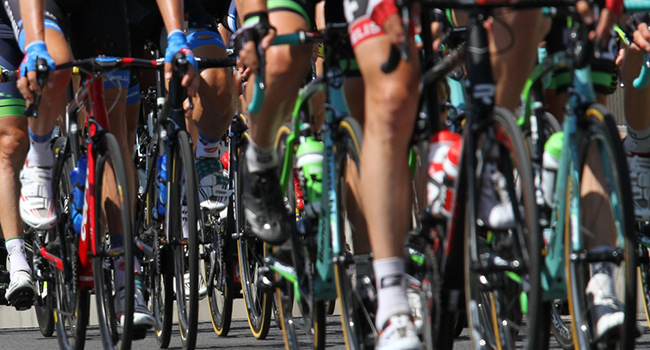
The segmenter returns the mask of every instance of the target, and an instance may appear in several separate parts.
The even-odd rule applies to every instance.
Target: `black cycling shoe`
[[[290,230],[289,215],[285,206],[279,180],[274,169],[251,173],[246,165],[246,160],[242,159],[244,166],[244,191],[243,195],[245,214],[253,232],[256,237],[269,243],[274,245],[278,245],[286,241],[290,235]]]

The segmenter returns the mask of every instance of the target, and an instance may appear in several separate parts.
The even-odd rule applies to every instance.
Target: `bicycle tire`
[[[172,150],[172,159],[168,159],[167,186],[169,193],[166,211],[167,232],[173,252],[176,303],[181,340],[184,349],[195,349],[198,327],[199,281],[199,256],[198,227],[202,227],[200,220],[197,193],[198,195],[198,184],[193,150],[189,135],[186,131],[181,130],[177,133]],[[187,237],[183,237],[183,210],[187,210]],[[185,279],[189,273],[189,281]]]
[[[290,244],[290,252],[281,252],[283,262],[290,258],[291,267],[294,268],[297,280],[301,288],[309,288],[309,294],[304,293],[299,296],[295,296],[293,283],[275,274],[276,286],[276,301],[286,349],[310,348],[319,350],[325,348],[325,329],[326,323],[325,300],[314,300],[312,274],[311,268],[315,268],[312,258],[310,242],[298,236],[296,224],[297,220],[304,220],[297,209],[295,189],[292,172],[285,196],[290,211],[297,218],[291,222],[292,233],[288,242],[282,245]],[[287,138],[291,132],[288,127],[282,126],[279,130],[276,137],[276,147],[280,164],[284,163],[286,144]],[[299,310],[294,317],[294,302]],[[278,247],[274,247],[274,254],[277,254]],[[304,301],[305,297],[312,298]],[[300,330],[310,330],[305,332]]]
[[[585,292],[590,276],[590,263],[579,255],[587,252],[584,238],[579,238],[595,227],[580,223],[580,227],[575,226],[578,222],[575,217],[570,216],[572,205],[574,210],[579,209],[580,222],[584,216],[584,211],[590,209],[583,206],[595,201],[580,200],[581,194],[574,190],[575,181],[583,182],[584,170],[587,166],[588,158],[593,145],[597,146],[599,160],[595,160],[601,167],[609,200],[599,200],[598,203],[610,203],[609,212],[615,222],[610,229],[624,239],[617,242],[618,246],[622,251],[622,260],[614,272],[614,279],[624,279],[620,285],[624,285],[623,296],[620,300],[624,303],[623,310],[625,315],[622,333],[613,341],[620,340],[619,348],[627,350],[633,349],[636,336],[636,272],[638,256],[636,252],[636,232],[630,185],[626,158],[615,122],[607,108],[599,104],[591,104],[579,120],[578,167],[578,180],[568,175],[567,184],[567,200],[566,213],[569,224],[565,226],[565,256],[567,279],[567,293],[570,314],[573,320],[572,331],[574,346],[584,348],[595,345],[597,340],[593,332],[595,328],[593,321],[589,319],[590,301]],[[571,242],[581,242],[580,246],[574,248]],[[592,215],[589,218],[601,216]]]
[[[173,262],[173,258],[166,240],[163,227],[164,217],[157,214],[157,198],[159,189],[156,185],[158,178],[157,157],[160,156],[164,141],[157,138],[153,140],[148,136],[149,130],[144,129],[142,134],[138,136],[139,147],[145,147],[144,151],[136,152],[135,163],[137,168],[142,168],[146,169],[145,183],[139,183],[145,189],[138,201],[138,216],[141,239],[145,239],[145,234],[151,235],[145,240],[150,243],[153,249],[153,257],[147,260],[145,264],[145,278],[149,300],[149,308],[154,318],[154,332],[159,348],[167,348],[171,340],[174,304],[173,279],[173,268],[169,262]],[[158,136],[162,130],[162,126],[158,125],[156,132]],[[140,156],[149,157],[145,159],[137,158]]]
[[[85,345],[86,333],[90,311],[90,298],[88,289],[79,290],[77,286],[77,269],[79,265],[77,249],[78,243],[78,235],[74,232],[70,215],[71,209],[70,195],[72,188],[70,173],[75,166],[67,138],[58,138],[55,142],[56,166],[53,181],[59,185],[54,188],[54,195],[56,208],[59,219],[53,232],[61,243],[58,251],[50,246],[52,253],[63,257],[61,252],[65,251],[65,259],[63,259],[64,270],[70,271],[70,278],[66,279],[63,271],[53,268],[54,306],[54,312],[55,328],[60,349],[68,350],[83,349]]]
[[[639,229],[639,261],[638,274],[641,285],[645,317],[650,325],[650,247],[647,246],[648,242],[641,242],[647,238],[650,233],[650,226],[646,223],[638,223]]]
[[[361,146],[363,142],[363,133],[360,123],[351,117],[346,117],[339,124],[336,136],[335,162],[337,178],[336,188],[339,207],[339,237],[335,237],[339,242],[339,246],[344,249],[343,256],[336,259],[337,263],[334,266],[337,295],[340,307],[340,316],[346,348],[350,350],[365,349],[374,349],[377,331],[374,325],[374,315],[376,311],[376,303],[362,296],[358,291],[362,287],[356,288],[357,281],[355,258],[354,243],[351,238],[354,232],[346,232],[353,227],[346,224],[348,196],[348,188],[345,175],[360,174]],[[372,288],[375,279],[371,276],[367,276],[365,288]]]
[[[480,227],[477,212],[480,205],[469,197],[467,201],[465,233],[465,252],[464,257],[466,308],[471,340],[477,349],[483,342],[487,348],[491,346],[501,349],[515,349],[518,331],[523,325],[524,282],[530,283],[526,306],[530,315],[538,315],[542,307],[540,289],[541,249],[542,238],[539,231],[531,165],[526,143],[521,128],[515,123],[515,118],[510,111],[496,107],[487,122],[487,128],[476,137],[477,143],[476,149],[484,160],[496,162],[499,172],[505,176],[509,197],[518,199],[511,207],[521,220],[514,219],[514,227],[498,230],[489,229],[485,226]],[[528,342],[540,337],[549,329],[542,330],[536,325],[537,317],[529,317]],[[517,267],[522,266],[516,274],[513,270],[505,271],[492,262],[495,257],[517,263],[510,266]],[[481,196],[482,176],[475,176],[476,195]],[[493,142],[498,148],[490,148],[488,141]],[[482,174],[485,169],[477,169],[477,174]],[[463,155],[467,155],[473,150],[465,150]],[[537,340],[530,346],[538,346]],[[490,154],[496,150],[498,154]]]
[[[207,297],[211,320],[215,333],[219,336],[225,337],[229,334],[232,316],[232,309],[234,294],[234,278],[233,274],[235,265],[230,253],[232,250],[231,233],[235,231],[233,205],[229,203],[224,221],[215,218],[213,214],[204,214],[204,224],[202,244],[204,251],[202,255],[202,267],[201,272],[208,287]],[[211,282],[209,273],[214,269],[212,281]],[[210,283],[214,284],[213,288],[209,288]]]
[[[258,271],[265,263],[261,260],[266,254],[266,244],[253,236],[245,217],[243,202],[243,193],[245,184],[243,179],[245,163],[244,153],[248,144],[248,134],[244,133],[238,141],[237,158],[237,169],[234,175],[235,185],[235,212],[236,232],[242,236],[237,240],[238,260],[242,293],[249,327],[251,332],[256,339],[266,339],[270,328],[272,302],[268,292],[258,288]]]
[[[34,279],[36,290],[35,296],[34,309],[40,333],[45,337],[50,337],[54,334],[55,323],[53,310],[55,303],[54,294],[53,281],[39,278]],[[33,271],[40,270],[39,273],[42,275],[49,276],[50,265],[46,264],[36,265],[38,262],[36,258],[41,245],[38,241],[42,239],[29,229],[24,233],[25,245],[25,251],[27,260],[29,261]]]
[[[95,235],[95,254],[92,259],[97,307],[98,322],[102,341],[105,349],[130,349],[134,331],[133,323],[135,284],[133,237],[130,201],[131,201],[123,157],[117,140],[113,134],[106,132],[97,137],[95,142],[97,159],[95,165],[95,213],[88,213],[94,215],[97,225]],[[124,264],[124,297],[122,333],[119,334],[114,297],[114,293],[119,293],[114,287],[115,269],[121,269],[115,256],[120,256]],[[114,229],[121,230],[123,241],[122,247],[112,247],[108,236]],[[111,193],[109,186],[114,183],[116,192]],[[109,177],[111,181],[104,187],[105,182]]]

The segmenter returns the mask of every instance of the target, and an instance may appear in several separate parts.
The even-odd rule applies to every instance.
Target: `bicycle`
[[[191,140],[186,129],[182,104],[185,99],[185,91],[179,83],[188,62],[180,55],[174,58],[175,74],[169,85],[169,96],[165,104],[161,104],[165,91],[162,76],[158,71],[158,84],[155,90],[150,90],[145,99],[151,110],[145,115],[147,119],[139,133],[138,150],[135,161],[137,166],[142,172],[140,193],[137,204],[139,236],[135,239],[147,262],[147,285],[152,303],[157,339],[161,347],[167,347],[170,343],[174,298],[177,303],[181,339],[184,348],[195,348],[198,324],[199,274],[207,281],[208,295],[210,300],[211,316],[216,319],[218,312],[214,300],[216,292],[224,292],[220,289],[215,290],[215,283],[221,283],[224,271],[215,269],[214,254],[219,247],[214,245],[216,238],[213,231],[206,231],[199,211],[196,172]],[[228,67],[236,64],[233,58],[196,58],[200,68]],[[156,182],[164,184],[166,190],[158,193]],[[199,260],[204,264],[200,271]],[[156,65],[163,63],[157,59]],[[165,200],[158,202],[161,197]]]
[[[260,269],[258,287],[266,291],[275,290],[277,307],[286,348],[300,348],[302,343],[298,338],[298,333],[306,334],[313,348],[323,348],[325,344],[325,302],[336,299],[340,279],[348,280],[349,251],[345,244],[345,219],[342,192],[345,188],[345,181],[342,177],[345,171],[348,159],[358,167],[361,131],[357,121],[343,114],[348,110],[342,105],[341,70],[333,65],[326,74],[308,83],[300,90],[292,118],[293,131],[285,126],[278,131],[276,141],[281,167],[280,182],[291,211],[297,214],[296,221],[292,220],[291,237],[287,243],[266,251],[264,267]],[[322,193],[320,189],[321,180],[318,175],[301,183],[307,194],[305,204],[311,211],[297,211],[294,190],[294,158],[298,147],[306,146],[308,141],[312,147],[321,148],[325,156],[322,164]],[[322,133],[322,144],[315,139],[315,134],[310,129],[307,101],[317,93],[327,91],[330,103]],[[276,37],[273,45],[286,44],[299,45],[327,41],[330,34],[335,38],[334,32],[325,31],[324,35],[312,32],[300,32]],[[249,110],[254,111],[261,106],[259,83],[263,78],[263,68],[256,77],[255,92]],[[300,311],[300,316],[294,316],[294,300]],[[351,310],[342,304],[343,313]],[[341,294],[344,299],[349,294]]]
[[[51,271],[48,282],[54,282],[56,299],[55,318],[60,348],[83,348],[89,313],[90,293],[93,289],[96,297],[100,332],[105,348],[110,349],[118,346],[129,348],[133,337],[133,321],[134,269],[132,244],[127,244],[122,247],[111,246],[109,233],[120,232],[125,242],[132,242],[131,220],[126,176],[120,149],[114,136],[107,130],[108,122],[103,93],[103,73],[136,63],[128,59],[122,60],[97,57],[58,65],[56,69],[76,68],[88,74],[88,78],[67,107],[66,114],[66,135],[54,140],[55,162],[53,174],[53,193],[57,212],[60,218],[48,239],[36,254]],[[84,152],[88,160],[80,234],[75,232],[72,214],[72,203],[70,195],[73,189],[72,171],[82,164],[78,162]],[[124,258],[125,279],[124,318],[121,335],[118,329],[114,303],[113,270],[117,258]],[[89,102],[92,111],[84,116],[86,127],[84,134],[80,134],[76,119]],[[40,84],[44,83],[47,65],[36,62]],[[111,184],[116,191],[111,196],[105,183]]]
[[[574,86],[564,126],[564,143],[555,185],[554,206],[550,216],[542,214],[540,224],[550,241],[543,251],[544,266],[542,270],[544,312],[541,326],[547,326],[551,323],[557,339],[565,348],[574,347],[584,348],[600,346],[614,346],[618,341],[621,348],[633,348],[636,335],[636,283],[635,270],[637,266],[636,237],[629,184],[626,159],[613,118],[605,107],[596,103],[588,69],[576,69],[573,74]],[[624,284],[623,297],[625,319],[620,336],[609,339],[595,339],[595,320],[590,319],[589,310],[594,306],[584,293],[590,277],[590,262],[616,262],[615,277],[621,279]],[[589,210],[589,201],[581,198],[580,187],[583,181],[589,181],[591,170],[586,171],[594,161],[591,157],[599,157],[603,174],[595,175],[600,183],[605,183],[606,197],[610,199],[611,207],[609,211],[614,223],[617,239],[616,246],[599,252],[591,251],[586,242],[593,225],[582,224],[584,212]],[[568,52],[558,53],[542,62],[531,75],[527,88],[539,83],[540,79],[550,71],[560,68],[584,67],[590,52],[578,50],[583,42],[574,42]],[[542,148],[547,135],[540,135],[537,147],[531,155],[535,166],[536,180],[540,176]],[[548,304],[556,303],[558,299],[568,301],[568,310],[572,320],[571,328],[565,326],[557,306]],[[534,114],[543,113],[540,96],[530,96],[525,90],[525,106],[536,106]],[[583,28],[575,27],[572,36],[578,41],[586,40]],[[632,3],[625,2],[626,10],[648,7],[640,2]],[[537,187],[539,212],[544,213],[542,191]],[[538,119],[540,123],[538,130],[543,130],[543,119]],[[532,114],[527,109],[526,117]],[[566,265],[566,271],[561,270]]]

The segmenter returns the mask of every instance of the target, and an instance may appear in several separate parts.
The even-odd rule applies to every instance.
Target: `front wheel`
[[[93,267],[98,320],[102,341],[105,349],[130,348],[134,330],[133,323],[135,284],[133,241],[131,214],[127,177],[120,148],[115,137],[109,133],[104,133],[97,141],[98,150],[95,168],[95,213],[88,213],[95,216],[96,225]],[[121,322],[122,334],[119,333],[118,322]]]
[[[196,168],[194,162],[194,155],[188,133],[184,131],[179,131],[172,147],[172,159],[167,161],[167,186],[169,193],[169,199],[166,210],[166,222],[167,236],[173,251],[174,269],[174,285],[179,325],[179,331],[184,349],[191,349],[195,348],[198,324],[198,314],[199,288],[205,288],[205,285],[199,286],[199,253],[198,228],[202,226],[200,222],[199,212]]]
[[[595,104],[588,108],[579,121],[577,163],[572,168],[567,180],[567,190],[565,240],[565,261],[567,265],[567,285],[568,305],[573,321],[572,328],[574,347],[584,349],[597,345],[612,346],[618,342],[618,348],[626,350],[633,349],[636,336],[636,273],[637,261],[634,213],[626,158],[615,122],[607,109],[603,105]],[[596,307],[593,296],[597,288],[599,293],[611,294],[621,302],[622,320],[620,327],[612,327],[608,332],[598,328]]]

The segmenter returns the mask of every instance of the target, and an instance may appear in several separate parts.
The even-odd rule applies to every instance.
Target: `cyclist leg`
[[[378,293],[378,308],[375,323],[381,331],[376,348],[422,348],[410,315],[411,311],[407,297],[404,271],[403,248],[409,224],[408,212],[404,209],[409,207],[411,198],[408,190],[410,182],[407,151],[414,125],[418,95],[411,92],[417,91],[419,68],[415,46],[411,43],[411,61],[401,62],[393,73],[385,74],[379,70],[389,51],[390,40],[368,16],[355,16],[347,19],[351,24],[349,29],[355,54],[365,85],[365,112],[364,139],[362,147],[361,177],[360,188],[374,259],[373,263]],[[373,26],[375,30],[366,30],[374,34],[361,36],[364,26]]]
[[[43,90],[38,112],[39,118],[29,118],[29,130],[30,148],[21,175],[21,181],[22,185],[19,205],[21,217],[26,224],[38,229],[50,229],[56,221],[56,215],[52,199],[51,182],[51,173],[54,160],[50,142],[53,129],[56,124],[58,116],[63,113],[66,101],[66,87],[72,74],[68,71],[58,71],[49,73],[48,82]],[[64,17],[55,5],[48,2],[46,8],[44,38],[49,54],[57,64],[69,62],[72,58],[64,33],[65,28],[59,19]],[[5,9],[8,19],[15,30],[15,35],[20,47],[24,49],[26,37],[19,8],[19,0],[5,1]]]
[[[265,102],[259,113],[249,115],[250,144],[246,154],[246,171],[244,175],[247,185],[244,190],[245,211],[254,233],[260,238],[275,245],[286,241],[290,233],[289,216],[284,205],[276,170],[278,162],[277,154],[274,148],[274,143],[277,131],[294,106],[296,96],[309,70],[312,47],[308,45],[296,46],[281,45],[270,47],[266,52],[266,64],[265,71],[266,77]],[[310,28],[309,12],[297,2],[272,1],[268,1],[270,26],[275,27],[277,34],[287,34]],[[243,16],[254,11],[245,3],[243,8],[237,8]],[[250,102],[252,95],[252,89],[248,89],[247,98]],[[250,82],[255,77],[249,77]]]
[[[29,139],[27,135],[27,121],[23,114],[25,103],[15,83],[5,83],[0,85],[0,99],[3,103],[0,109],[0,190],[5,196],[6,200],[0,202],[0,234],[4,238],[10,263],[10,284],[5,297],[13,305],[21,309],[29,308],[33,300],[34,286],[31,275],[31,269],[26,259],[25,254],[22,224],[20,218],[18,205],[19,193],[18,187],[19,180],[18,175],[23,164],[29,147]],[[0,38],[0,66],[12,70],[17,69],[22,58],[22,54],[14,38]],[[3,15],[0,21],[0,27],[9,31],[8,22]],[[5,265],[6,261],[0,261],[0,264]]]
[[[229,181],[221,161],[222,154],[227,151],[227,146],[222,139],[229,126],[234,114],[234,89],[231,68],[212,68],[200,71],[200,80],[197,98],[193,99],[194,109],[190,111],[191,115],[190,130],[192,130],[192,137],[196,146],[196,159],[197,174],[199,181],[199,200],[202,208],[212,211],[219,211],[227,207],[229,200]],[[188,37],[190,47],[195,54],[200,57],[226,57],[225,43],[218,31],[216,24],[206,15],[205,9],[196,1],[186,1],[186,10],[188,14],[190,30]]]
[[[106,2],[99,0],[93,0],[86,3],[81,11],[73,13],[70,22],[71,31],[70,40],[70,45],[76,57],[81,58],[95,57],[99,54],[120,57],[128,57],[130,53],[126,10],[124,1],[116,1]],[[132,161],[133,143],[129,139],[126,102],[130,83],[130,74],[125,69],[108,74],[104,82],[104,98],[106,105],[111,133],[116,136],[123,158],[127,177],[129,197],[132,214],[135,206],[135,169]],[[153,317],[148,309],[141,289],[136,287],[134,311],[134,327],[151,328],[154,323]],[[118,202],[116,198],[118,193],[113,180],[115,176],[111,173],[112,169],[108,167],[104,176],[104,184],[106,188],[107,198],[102,198],[102,202],[106,202],[105,208],[107,217],[120,217],[119,206],[109,204]],[[118,257],[116,264],[114,283],[116,292],[115,299],[116,314],[120,314],[122,308],[124,281],[123,265]],[[111,248],[117,248],[132,242],[123,242],[120,224],[116,220],[107,222],[108,228],[111,235]],[[140,268],[137,258],[134,265],[136,276],[136,285],[140,284],[137,280],[139,276]]]

